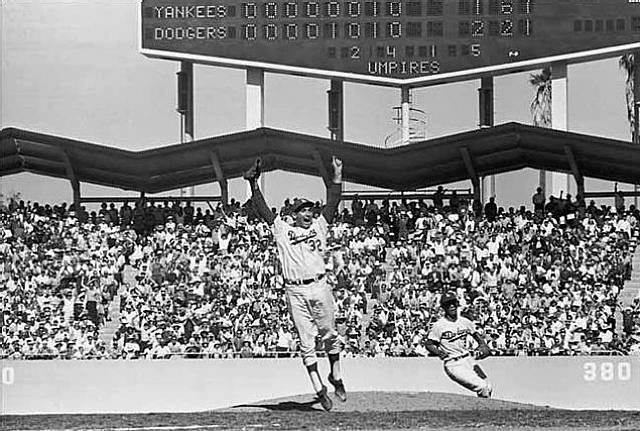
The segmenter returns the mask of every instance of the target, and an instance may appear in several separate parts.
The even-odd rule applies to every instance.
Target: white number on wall
[[[4,367],[6,368],[2,368],[2,384],[5,385],[11,385],[14,383],[15,377],[14,369],[11,367]]]
[[[616,364],[609,362],[604,362],[600,364],[592,362],[588,362],[583,365],[584,373],[583,377],[585,381],[596,381],[598,380],[607,382],[610,381],[627,381],[631,379],[631,364],[628,362],[620,362]]]

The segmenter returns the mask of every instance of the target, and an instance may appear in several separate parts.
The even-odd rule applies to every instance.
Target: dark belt
[[[285,279],[285,283],[291,285],[307,285],[320,280],[324,277],[325,273],[321,274],[320,274],[313,278],[297,280],[291,280]]]
[[[460,360],[470,356],[470,353],[467,353],[460,356],[453,358],[447,359],[444,361],[445,363]]]

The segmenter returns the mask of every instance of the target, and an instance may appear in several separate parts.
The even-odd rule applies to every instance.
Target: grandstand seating
[[[202,210],[167,202],[163,205],[141,203],[132,208],[104,205],[94,213],[61,205],[55,207],[11,201],[0,214],[4,242],[0,245],[3,311],[1,357],[16,359],[196,358],[275,357],[297,355],[296,336],[287,315],[276,249],[267,225],[254,219],[250,205]],[[582,210],[565,203],[540,218],[525,210],[500,210],[495,222],[490,222],[463,203],[458,211],[430,206],[423,202],[355,202],[332,225],[327,256],[327,271],[336,295],[338,329],[345,342],[344,355],[391,356],[427,355],[424,345],[426,330],[439,315],[439,295],[446,290],[456,290],[465,314],[475,320],[496,354],[554,355],[640,352],[637,292],[626,299],[623,326],[618,303],[625,281],[634,276],[628,286],[636,286],[637,273],[631,269],[637,239],[639,214],[635,209],[622,213],[592,206]],[[281,210],[283,217],[289,213],[286,205]]]

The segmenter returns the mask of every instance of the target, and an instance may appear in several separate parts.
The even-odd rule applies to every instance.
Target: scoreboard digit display
[[[273,0],[142,0],[140,22],[141,54],[156,58],[177,59],[236,67],[257,67],[272,71],[391,85],[424,85],[472,78],[481,74],[505,72],[535,67],[553,61],[575,62],[614,56],[640,47],[640,0]]]

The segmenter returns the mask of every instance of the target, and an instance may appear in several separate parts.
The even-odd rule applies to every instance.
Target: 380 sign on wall
[[[164,58],[181,58],[240,67],[257,67],[285,72],[338,77],[349,80],[377,82],[396,85],[456,79],[469,73],[509,70],[547,59],[577,61],[614,55],[619,51],[640,48],[640,3],[627,0],[460,0],[391,0],[385,1],[345,0],[143,0],[141,7],[141,52],[146,55]]]
[[[607,382],[628,381],[632,379],[632,366],[631,362],[623,360],[614,362],[610,361],[597,362],[593,361],[585,362],[583,365],[584,373],[583,377],[586,382],[599,382],[597,381]]]

